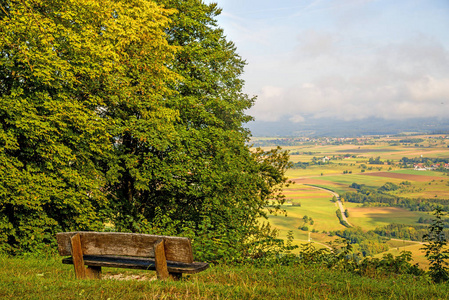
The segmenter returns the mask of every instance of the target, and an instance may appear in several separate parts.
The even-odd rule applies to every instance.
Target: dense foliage
[[[111,138],[115,132],[110,130],[110,125],[120,125],[102,116],[110,102],[131,101],[138,88],[129,74],[130,65],[137,54],[152,53],[142,62],[141,68],[148,68],[144,61],[151,63],[151,69],[160,68],[164,73],[165,56],[171,51],[162,34],[162,30],[168,23],[164,10],[147,1],[130,1],[123,3],[112,1],[43,1],[2,1],[0,13],[0,87],[1,91],[0,104],[0,240],[1,250],[9,252],[35,250],[53,239],[54,231],[82,229],[102,229],[104,221],[102,212],[107,204],[105,189],[105,174],[101,164],[109,161],[112,148]],[[156,87],[163,86],[156,81]],[[160,49],[157,55],[155,48]]]
[[[340,224],[341,224],[346,227],[352,227],[347,223],[348,222],[344,220],[343,217],[342,213],[340,209],[337,209],[336,214],[336,215],[339,220]]]
[[[398,224],[394,223],[390,224],[380,227],[378,227],[373,231],[377,234],[381,236],[392,238],[408,240],[417,241],[423,241],[423,236],[428,233],[428,226],[424,225],[418,225]]]
[[[104,230],[106,225],[115,230],[163,234],[181,234],[191,237],[198,258],[212,261],[237,260],[262,256],[271,249],[283,246],[269,226],[259,223],[269,212],[265,208],[269,203],[271,211],[276,211],[283,201],[282,186],[287,182],[284,173],[289,164],[288,154],[278,149],[266,152],[261,150],[251,151],[247,144],[250,134],[243,126],[250,118],[244,113],[255,101],[242,92],[243,82],[240,78],[245,63],[217,25],[215,18],[220,12],[215,4],[205,4],[199,0],[178,1],[168,0],[132,0],[128,1],[96,0],[86,2],[51,0],[24,1],[2,1],[0,13],[0,103],[0,251],[12,253],[34,250],[53,242],[55,232],[73,230]]]
[[[420,143],[424,142],[424,139],[420,138],[409,138],[405,139],[402,139],[398,141],[401,143],[407,143],[411,144]]]
[[[418,157],[412,158],[404,157],[399,161],[401,162],[405,165],[418,164],[418,163],[429,164],[429,165],[439,163],[449,163],[449,159],[447,158],[434,158],[422,157]]]
[[[389,248],[385,242],[389,240],[389,238],[381,236],[374,231],[369,231],[365,232],[358,228],[348,228],[348,229],[331,232],[332,235],[336,235],[344,239],[351,245],[354,252],[358,252],[364,257],[368,256],[372,256],[379,253],[387,251]]]

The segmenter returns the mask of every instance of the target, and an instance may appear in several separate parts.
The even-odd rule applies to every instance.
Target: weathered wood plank
[[[90,266],[112,267],[115,268],[125,268],[147,270],[156,270],[156,265],[154,259],[137,258],[118,256],[95,256],[85,255],[83,259],[84,259],[84,264]],[[186,263],[171,261],[167,260],[167,269],[169,273],[186,273],[191,274],[200,272],[207,269],[209,265],[207,263],[201,262]],[[63,258],[62,262],[65,264],[73,264],[73,257]]]
[[[79,279],[84,279],[87,277],[86,274],[86,269],[84,265],[83,255],[81,243],[79,234],[74,234],[76,235],[72,236],[70,240],[71,244],[71,254],[73,259],[73,263],[75,271],[76,278]]]
[[[193,263],[193,254],[189,238],[141,234],[109,232],[66,232],[56,234],[58,245],[58,249],[61,256],[66,256],[71,255],[71,251],[70,238],[76,234],[80,235],[82,247],[82,252],[86,255],[124,255],[140,257],[154,257],[154,250],[152,246],[158,239],[164,239],[165,255],[167,260],[178,261],[186,263]]]
[[[154,243],[155,262],[155,266],[158,279],[163,280],[168,279],[169,277],[169,273],[167,267],[167,263],[165,255],[164,244],[164,239],[160,239]]]

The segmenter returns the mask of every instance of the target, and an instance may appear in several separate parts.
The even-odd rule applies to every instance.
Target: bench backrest
[[[122,256],[147,257],[155,257],[154,253],[153,244],[160,239],[164,239],[165,255],[167,260],[188,263],[193,263],[193,254],[190,239],[183,237],[164,236],[154,235],[129,233],[107,232],[79,232],[71,232],[57,233],[56,236],[58,244],[58,249],[61,256],[71,256],[71,237],[76,234],[80,234],[83,255],[113,255]]]

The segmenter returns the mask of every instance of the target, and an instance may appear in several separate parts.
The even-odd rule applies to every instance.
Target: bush
[[[429,233],[423,236],[424,240],[430,242],[424,245],[421,249],[425,251],[425,255],[430,264],[429,273],[435,283],[445,282],[449,280],[449,271],[448,267],[449,251],[444,249],[447,244],[447,240],[445,236],[443,231],[444,225],[442,220],[443,212],[441,208],[437,208],[434,214],[435,218],[434,222],[429,226]]]

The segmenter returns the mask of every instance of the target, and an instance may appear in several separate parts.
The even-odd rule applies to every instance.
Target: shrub
[[[449,251],[443,249],[447,246],[447,241],[444,232],[443,233],[444,225],[442,219],[443,214],[444,214],[441,208],[437,208],[434,214],[435,215],[435,219],[429,227],[429,233],[423,236],[424,240],[428,241],[429,243],[424,245],[421,249],[425,251],[425,255],[430,264],[429,273],[435,283],[445,282],[449,280],[449,272],[447,259],[449,258]]]

